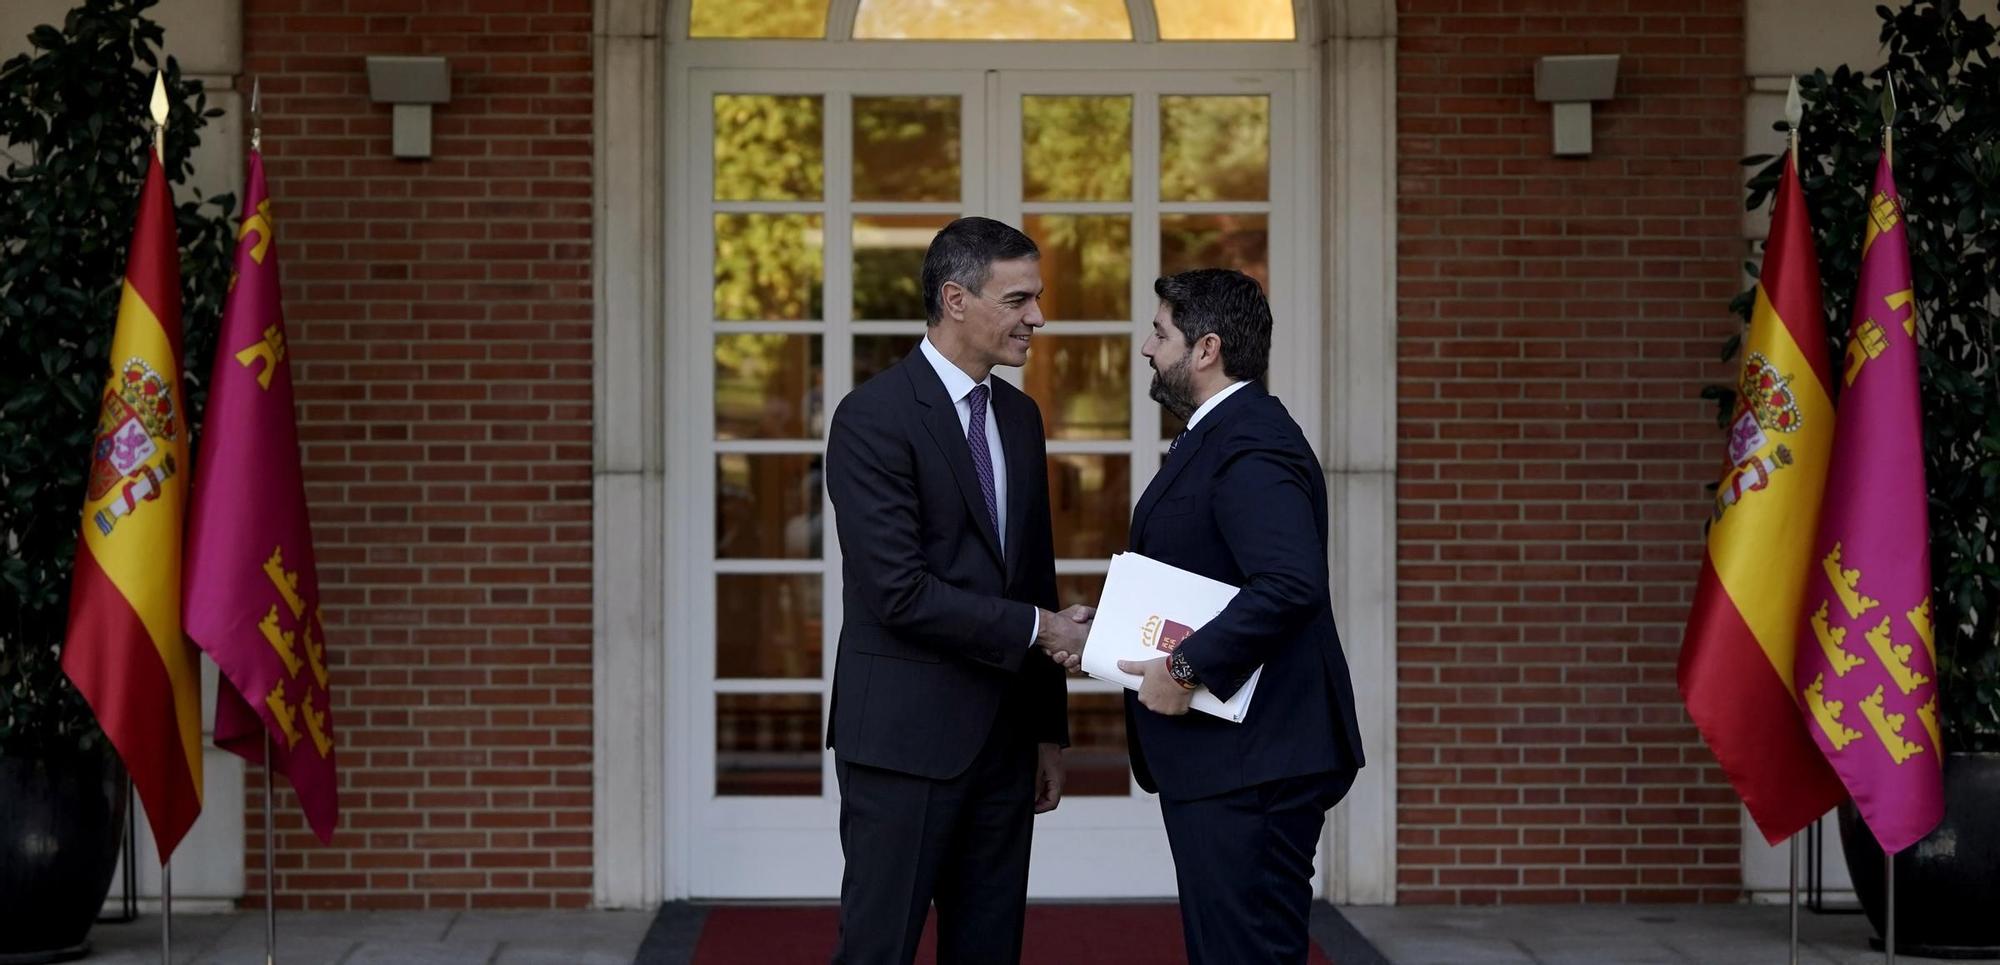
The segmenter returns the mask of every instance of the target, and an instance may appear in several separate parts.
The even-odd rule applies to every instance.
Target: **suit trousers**
[[[1037,750],[1029,732],[1010,708],[1004,709],[973,763],[963,774],[942,781],[889,770],[836,760],[836,774],[842,795],[839,828],[845,861],[841,898],[839,943],[832,961],[838,965],[906,965],[914,960],[929,908],[934,900],[938,911],[937,965],[1012,965],[1020,960],[1033,819]]]
[[[1162,797],[1162,812],[1176,868],[1184,936],[1190,965],[1303,965],[1309,954],[1308,924],[1314,860],[1326,812],[1344,796],[1356,776],[1353,769],[1346,769],[1272,781],[1205,798],[1179,801]]]

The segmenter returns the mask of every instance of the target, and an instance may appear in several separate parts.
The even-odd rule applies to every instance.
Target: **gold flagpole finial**
[[[1795,74],[1790,80],[1785,105],[1785,116],[1788,122],[1789,136],[1789,149],[1793,157],[1793,163],[1797,163],[1799,132],[1803,111],[1798,79]]]
[[[150,109],[154,126],[155,148],[164,164],[164,142],[169,106],[162,73],[156,70],[155,79],[150,104]]]
[[[261,150],[261,78],[253,80],[253,90],[249,110],[251,125],[251,144],[252,150]]]

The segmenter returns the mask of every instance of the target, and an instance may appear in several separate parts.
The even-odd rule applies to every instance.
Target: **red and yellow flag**
[[[1728,465],[1716,494],[1704,561],[1679,660],[1679,684],[1687,709],[1767,840],[1777,844],[1843,801],[1846,792],[1810,737],[1792,685],[1796,638],[1835,428],[1819,277],[1808,217],[1792,158],[1788,155],[1776,197],[1751,323],[1743,344],[1736,408],[1728,425]]]
[[[185,628],[217,664],[225,681],[217,690],[216,744],[254,762],[265,763],[267,739],[275,752],[269,766],[287,775],[318,838],[330,843],[338,818],[335,744],[326,643],[295,420],[293,388],[282,312],[275,232],[260,152],[252,150],[234,271],[213,368],[190,519],[185,590]]]
[[[148,815],[161,862],[165,863],[194,822],[203,804],[199,658],[181,631],[181,550],[188,467],[186,414],[178,365],[182,349],[180,282],[174,215],[158,153],[151,152],[140,200],[93,443],[62,664],[122,758]]]

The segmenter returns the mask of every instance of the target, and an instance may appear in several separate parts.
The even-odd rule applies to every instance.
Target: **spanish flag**
[[[157,151],[151,153],[140,200],[93,443],[62,661],[65,672],[90,705],[122,759],[147,813],[163,865],[196,819],[202,804],[200,680],[196,651],[183,634],[181,620],[181,548],[188,469],[188,421],[178,368],[182,347],[179,264],[173,212],[163,169]]]
[[[1776,198],[1750,326],[1743,345],[1736,406],[1727,427],[1727,464],[1715,497],[1704,561],[1680,656],[1678,680],[1688,711],[1767,840],[1777,844],[1843,801],[1846,792],[1809,735],[1793,684],[1796,643],[1835,427],[1821,291],[1807,211],[1792,157],[1788,154]]]

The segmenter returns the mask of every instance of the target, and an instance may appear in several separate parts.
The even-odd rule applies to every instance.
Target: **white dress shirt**
[[[1191,431],[1204,416],[1218,406],[1231,395],[1247,384],[1247,381],[1236,381],[1214,395],[1200,405],[1187,420],[1186,429]]]
[[[1004,558],[1007,524],[1007,466],[994,412],[991,375],[977,383],[938,349],[926,335],[921,342],[921,350],[943,383],[947,395],[953,402],[962,433],[969,433],[971,411],[968,396],[976,385],[988,386],[988,401],[984,427],[994,475],[995,515]],[[1030,640],[1030,647],[1039,633],[1040,607],[1036,606],[1034,628]]]

